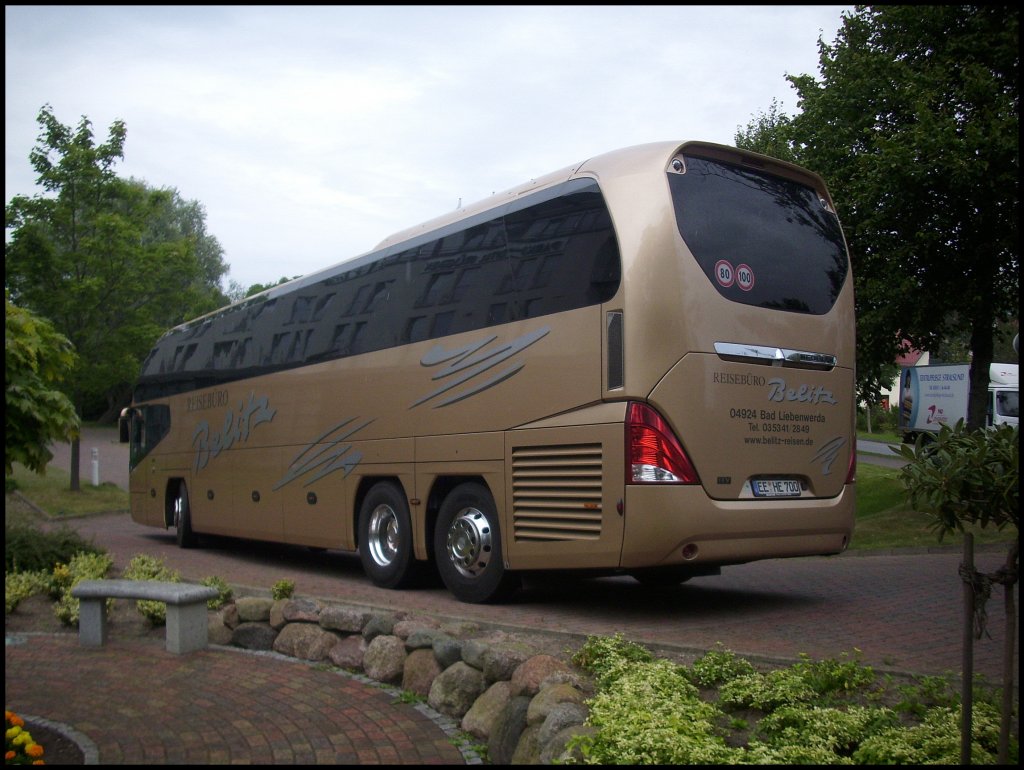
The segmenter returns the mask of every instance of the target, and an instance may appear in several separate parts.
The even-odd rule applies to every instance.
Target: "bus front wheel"
[[[465,483],[455,488],[445,499],[440,509],[434,536],[434,549],[439,574],[448,589],[458,600],[469,603],[482,603],[502,600],[511,594],[519,585],[518,577],[504,568],[501,539],[496,507],[490,492],[483,484]]]
[[[392,589],[408,587],[416,581],[419,569],[414,556],[412,527],[408,504],[401,488],[391,482],[383,482],[376,485],[368,492],[360,509],[359,522],[359,553],[364,570],[374,584],[380,587]]]
[[[178,546],[182,548],[195,548],[198,544],[198,539],[192,529],[188,494],[186,482],[180,481],[173,503],[173,522],[176,532],[176,541]]]

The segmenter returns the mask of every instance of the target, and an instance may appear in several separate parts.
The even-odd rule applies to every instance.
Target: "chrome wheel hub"
[[[447,554],[450,561],[461,575],[472,578],[477,577],[485,570],[491,558],[492,548],[491,527],[485,515],[475,508],[465,508],[455,517],[449,529],[447,539]]]
[[[376,507],[371,514],[368,531],[368,541],[367,545],[371,557],[376,564],[383,567],[389,566],[397,555],[399,539],[398,518],[394,510],[389,506],[383,504]]]

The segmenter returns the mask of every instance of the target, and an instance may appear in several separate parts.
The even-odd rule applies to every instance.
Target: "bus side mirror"
[[[119,435],[120,443],[128,443],[130,440],[130,432],[131,408],[124,408],[121,412],[118,423],[119,425]]]

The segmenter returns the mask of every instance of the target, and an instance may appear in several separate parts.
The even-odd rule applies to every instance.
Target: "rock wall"
[[[442,622],[431,617],[384,612],[302,598],[281,600],[259,597],[242,597],[209,616],[209,642],[277,653],[304,660],[324,662],[422,697],[432,709],[452,719],[461,729],[487,746],[487,757],[492,764],[551,764],[564,762],[570,754],[566,744],[575,735],[588,732],[586,699],[593,694],[593,681],[569,663],[567,654],[552,654],[530,639],[502,631],[486,630],[471,622]]]

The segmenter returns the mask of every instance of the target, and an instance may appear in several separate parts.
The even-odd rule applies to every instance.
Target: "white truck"
[[[919,433],[937,433],[943,423],[951,427],[959,420],[967,418],[970,383],[969,364],[911,366],[902,368],[899,383],[899,430],[905,442],[913,442]],[[989,427],[1004,424],[1019,425],[1019,383],[1018,364],[995,363],[990,366],[986,423]]]

